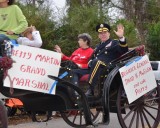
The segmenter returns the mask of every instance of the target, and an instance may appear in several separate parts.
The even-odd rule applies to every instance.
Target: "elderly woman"
[[[74,62],[74,63],[78,65],[79,68],[88,68],[88,62],[93,52],[93,50],[90,46],[91,40],[92,40],[90,35],[86,33],[85,33],[78,35],[78,38],[79,48],[74,51],[71,55],[70,57],[69,57],[62,53],[61,48],[57,45],[55,45],[55,51],[56,51],[62,54],[62,60],[70,60]]]
[[[78,86],[79,80],[79,78],[85,74],[88,74],[88,70],[85,71],[87,72],[84,72],[84,69],[89,69],[88,68],[88,62],[91,57],[91,54],[92,56],[94,50],[90,47],[91,42],[92,40],[91,36],[87,33],[81,33],[83,34],[79,34],[78,37],[79,48],[74,51],[69,58],[68,56],[67,56],[62,53],[61,49],[57,44],[55,47],[55,51],[56,51],[62,54],[62,60],[70,60],[74,62],[74,63],[78,65],[79,68],[77,69],[73,69],[74,74],[73,76],[72,83],[76,85],[77,86]],[[80,71],[83,69],[83,72]]]

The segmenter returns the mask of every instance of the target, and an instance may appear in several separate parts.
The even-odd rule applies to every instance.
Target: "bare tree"
[[[136,26],[140,41],[143,43],[146,43],[145,36],[146,38],[146,28],[144,27],[144,23],[146,23],[147,18],[146,20],[147,11],[146,9],[148,0],[140,0],[142,1],[138,0],[116,0],[120,3],[118,5],[113,3],[113,0],[111,0],[111,2],[112,6],[117,8],[123,11],[123,13],[125,17],[128,21],[133,21],[135,25]]]
[[[36,0],[33,0],[33,4],[35,7]]]

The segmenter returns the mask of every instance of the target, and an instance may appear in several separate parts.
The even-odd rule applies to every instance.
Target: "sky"
[[[54,10],[57,14],[58,11],[58,16],[60,16],[61,17],[62,15],[62,18],[65,12],[65,8],[66,0],[52,0],[54,5]],[[109,16],[112,17],[113,23],[114,21],[114,20],[118,18],[118,19],[124,17],[120,14],[122,13],[117,9],[113,8],[110,8],[109,11]],[[115,4],[116,2],[118,6],[119,4],[117,0],[116,0],[112,0]]]
[[[53,6],[52,6],[54,10],[54,19],[57,21],[59,21],[59,19],[63,18],[64,15],[65,17],[66,13],[66,5],[65,7],[66,3],[66,0],[50,0]]]
[[[66,0],[53,0],[54,4],[59,8],[63,8],[65,5]]]

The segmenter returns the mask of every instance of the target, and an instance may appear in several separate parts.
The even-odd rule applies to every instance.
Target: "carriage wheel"
[[[118,118],[122,128],[157,128],[160,120],[160,86],[159,86],[153,90],[144,95],[132,103],[130,104],[128,104],[127,98],[124,91],[123,86],[120,86],[118,93],[117,106],[117,112]],[[156,96],[155,94],[156,91]]]
[[[7,128],[8,127],[8,123],[7,112],[5,107],[2,101],[0,99],[0,128]]]
[[[31,112],[31,117],[33,122],[45,122],[49,120],[49,119],[52,115],[52,111],[39,111],[37,112]]]
[[[61,112],[60,112],[62,117],[67,124],[73,127],[80,128],[86,127],[86,123],[84,118],[84,114],[83,110],[67,110],[69,111]],[[94,108],[95,109],[90,109],[91,113],[91,118],[92,116],[93,123],[97,121],[98,117],[99,117],[100,111]]]

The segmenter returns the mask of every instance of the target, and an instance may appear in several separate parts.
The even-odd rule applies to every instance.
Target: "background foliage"
[[[105,22],[110,24],[112,26],[111,35],[112,38],[117,38],[113,32],[113,30],[116,30],[116,25],[121,22],[125,27],[125,34],[129,47],[134,47],[141,44],[145,44],[147,52],[150,52],[150,60],[160,60],[160,47],[159,43],[160,39],[159,35],[160,31],[160,10],[159,12],[160,6],[160,1],[154,0],[137,1],[133,0],[73,0],[66,0],[66,6],[65,11],[61,13],[61,18],[57,19],[55,18],[58,13],[56,14],[53,9],[53,3],[49,0],[26,0],[22,3],[18,3],[26,17],[30,25],[35,25],[36,27],[41,33],[43,41],[43,45],[42,48],[53,50],[53,47],[56,43],[62,47],[62,51],[66,54],[69,55],[78,47],[77,42],[77,38],[78,34],[86,32],[90,34],[93,39],[92,46],[94,47],[99,40],[95,31],[95,27],[97,23],[101,23]],[[111,10],[114,9],[114,11]]]

